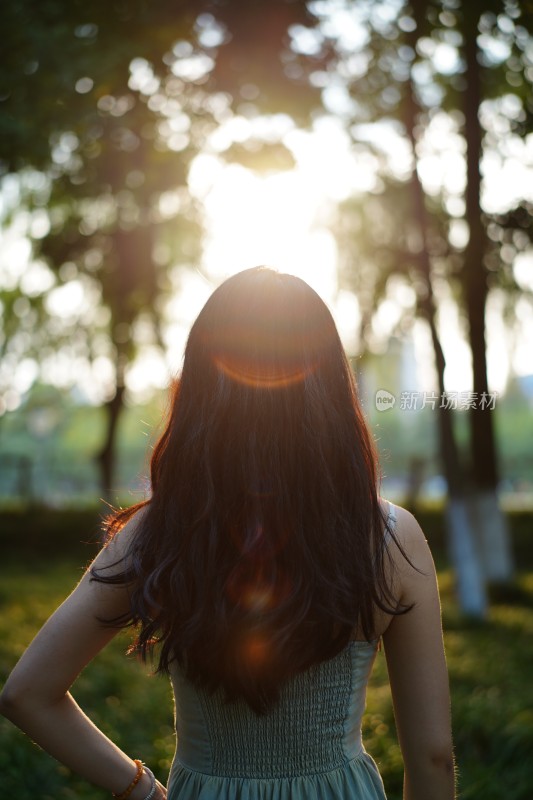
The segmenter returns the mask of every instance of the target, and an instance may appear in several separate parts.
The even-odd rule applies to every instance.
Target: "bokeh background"
[[[331,308],[357,377],[362,401],[381,458],[383,495],[414,510],[425,529],[439,567],[453,696],[461,798],[528,800],[533,796],[533,698],[530,678],[533,634],[533,8],[529,0],[268,0],[91,0],[7,0],[0,11],[0,519],[2,629],[0,669],[5,675],[38,626],[67,592],[97,545],[105,509],[149,497],[149,458],[166,406],[166,388],[180,368],[187,331],[209,294],[225,277],[253,265],[266,264],[297,274],[316,289]],[[127,749],[167,770],[173,749],[167,686],[153,680],[145,692],[138,665],[119,658],[126,645],[121,640],[84,672],[78,689],[96,720]],[[101,797],[0,722],[0,770],[16,798]],[[401,765],[383,664],[378,664],[365,721],[368,746],[380,763],[391,799],[401,796]]]

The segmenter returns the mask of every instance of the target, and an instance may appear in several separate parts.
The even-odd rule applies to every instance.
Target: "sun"
[[[259,175],[237,164],[216,168],[208,158],[193,175],[193,192],[195,180],[206,187],[208,171],[212,174],[209,188],[202,199],[206,220],[207,234],[204,243],[203,266],[208,275],[218,281],[249,267],[264,264],[303,278],[327,301],[333,298],[337,289],[336,269],[337,257],[335,239],[321,218],[325,202],[319,187],[310,185],[308,178],[302,170],[297,169],[269,175]]]

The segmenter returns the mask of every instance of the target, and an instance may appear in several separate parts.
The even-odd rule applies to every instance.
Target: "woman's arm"
[[[51,755],[92,783],[117,794],[123,793],[136,775],[136,764],[103,734],[80,709],[68,691],[80,672],[117,633],[119,629],[103,626],[97,618],[113,618],[129,609],[128,589],[91,581],[88,570],[77,587],[44,625],[22,656],[9,677],[0,696],[0,711]],[[135,529],[136,518],[132,518],[116,538],[95,559],[94,565],[100,568],[110,565],[122,556]],[[130,800],[142,800],[150,793],[151,777],[145,773],[130,795]],[[154,799],[166,798],[166,791],[159,783]]]
[[[449,687],[442,635],[440,603],[434,563],[424,535],[414,517],[404,509],[397,508],[397,534],[416,570],[398,553],[395,559],[398,572],[396,578],[402,604],[414,604],[408,613],[393,618],[383,637],[391,687],[397,729],[405,767],[404,800],[453,800],[455,796],[455,779],[451,727]]]

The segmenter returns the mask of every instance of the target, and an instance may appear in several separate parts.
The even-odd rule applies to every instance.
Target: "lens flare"
[[[245,606],[249,610],[258,612],[266,610],[272,606],[274,598],[274,593],[271,587],[266,585],[258,586],[249,585],[244,587],[243,588],[240,599],[241,604]]]
[[[273,587],[265,582],[258,583],[248,575],[238,573],[233,575],[226,588],[228,596],[234,604],[247,611],[263,612],[273,607],[275,599],[275,593]]]
[[[265,635],[257,634],[253,634],[246,639],[243,645],[243,656],[245,660],[249,665],[257,668],[264,665],[268,660],[270,653],[270,648],[268,640]]]
[[[331,339],[330,320],[309,318],[304,308],[282,308],[274,304],[262,306],[255,305],[243,307],[237,318],[218,325],[216,330],[205,331],[202,335],[205,348],[217,370],[232,381],[249,387],[261,389],[281,389],[300,383],[317,370],[327,354]]]
[[[274,609],[283,602],[290,592],[290,584],[288,578],[277,569],[275,578],[268,578],[265,570],[252,564],[241,564],[233,572],[226,584],[226,593],[232,603],[246,612],[259,615]]]
[[[313,372],[316,367],[312,365],[304,369],[298,368],[284,370],[275,368],[271,365],[263,365],[233,358],[220,356],[215,359],[215,364],[218,370],[224,373],[227,377],[236,382],[254,388],[280,389],[303,382],[308,375]]]
[[[269,525],[265,526],[259,523],[253,525],[235,523],[229,526],[228,532],[232,539],[234,544],[242,556],[248,558],[259,558],[263,560],[271,558],[283,550],[288,540],[290,532],[287,526],[281,527]],[[269,497],[266,493],[261,496],[257,492],[256,496]]]

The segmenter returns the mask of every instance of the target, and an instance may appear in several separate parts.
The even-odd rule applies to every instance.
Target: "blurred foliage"
[[[46,170],[50,162],[50,139],[65,131],[86,130],[101,123],[97,101],[104,97],[126,97],[128,104],[138,100],[127,85],[132,59],[144,59],[159,73],[181,61],[183,77],[172,84],[171,95],[180,97],[192,85],[205,87],[205,91],[228,94],[249,113],[252,107],[265,113],[288,113],[300,123],[317,103],[318,95],[305,79],[310,65],[290,49],[289,27],[312,26],[316,21],[308,6],[299,0],[273,0],[267,6],[260,0],[182,0],[178,5],[168,0],[106,0],[96,0],[88,6],[81,0],[45,0],[37,4],[30,0],[15,0],[2,5],[0,17],[5,40],[0,62],[0,95],[3,111],[0,124],[0,160],[9,172],[25,166]],[[314,66],[321,62],[318,52],[313,59]],[[182,65],[192,58],[196,60],[196,71],[191,63]]]
[[[473,390],[480,395],[488,390],[485,331],[488,293],[499,288],[507,323],[514,327],[516,298],[526,293],[513,274],[515,257],[531,247],[531,209],[526,197],[516,197],[515,206],[499,214],[482,206],[482,158],[512,159],[511,141],[524,143],[533,119],[532,4],[502,0],[478,0],[467,4],[449,0],[414,0],[395,10],[389,2],[361,3],[355,7],[367,33],[354,49],[338,47],[338,58],[329,65],[333,81],[340,78],[345,92],[343,116],[358,158],[374,170],[374,191],[353,195],[340,207],[338,228],[344,284],[356,293],[361,306],[359,347],[378,350],[380,335],[377,319],[388,301],[401,307],[399,314],[391,315],[388,334],[404,336],[419,317],[430,326],[440,383],[444,383],[445,358],[455,354],[442,352],[440,308],[446,302],[460,306],[459,332],[469,341],[473,370]],[[494,490],[499,478],[492,417],[475,406],[468,415],[471,436],[464,470],[479,488]],[[453,428],[442,434],[441,453],[449,453],[445,469],[450,489],[458,493],[462,489],[461,460],[454,457]]]
[[[53,507],[93,506],[101,495],[95,457],[105,432],[106,423],[105,412],[101,407],[76,403],[68,393],[37,383],[17,410],[5,415],[0,443],[0,496],[19,506],[31,505],[43,498]],[[162,416],[165,400],[163,395],[155,395],[150,402],[140,406],[127,406],[119,421],[116,472],[112,487],[111,502],[130,504],[144,497],[148,489],[149,461],[152,447],[162,427]]]
[[[424,293],[417,264],[421,245],[418,213],[409,186],[418,160],[430,154],[441,156],[448,149],[461,157],[448,168],[458,170],[468,144],[465,115],[474,99],[467,81],[465,48],[477,37],[480,92],[482,152],[508,158],[510,137],[525,138],[533,128],[533,13],[529,2],[501,0],[476,0],[467,4],[449,0],[419,0],[403,4],[397,14],[387,1],[358,4],[359,17],[368,34],[355,50],[337,48],[337,58],[328,65],[333,77],[341,76],[347,95],[344,118],[363,165],[370,155],[377,177],[374,191],[349,198],[341,212],[340,225],[345,281],[356,290],[363,303],[363,326],[368,326],[380,298],[395,289],[402,278],[419,294]],[[465,181],[446,182],[443,169],[438,185],[427,187],[426,197],[429,251],[436,288],[445,279],[457,301],[461,298],[464,273],[465,244],[455,244],[454,227],[459,219],[468,223],[466,201],[473,175],[465,175]],[[510,291],[509,309],[519,290],[512,272],[513,258],[531,244],[531,208],[526,198],[503,214],[484,213],[482,221],[487,235],[485,259],[490,287],[501,286]],[[371,125],[380,123],[389,129],[389,139],[372,132]],[[413,305],[399,324],[404,331],[411,325]],[[410,115],[414,115],[414,144],[409,142]],[[432,131],[439,131],[443,139],[432,142]]]
[[[26,209],[26,234],[33,240],[34,254],[43,258],[51,271],[48,288],[82,286],[87,303],[79,313],[43,314],[43,292],[15,284],[0,290],[3,325],[0,392],[9,390],[10,367],[26,356],[42,361],[47,348],[60,346],[74,359],[107,359],[112,366],[102,389],[108,421],[99,456],[104,494],[110,494],[115,458],[116,431],[124,400],[127,371],[139,347],[166,350],[162,325],[165,303],[174,290],[176,269],[199,261],[202,233],[202,211],[188,190],[188,169],[196,154],[207,151],[224,158],[209,145],[212,133],[236,113],[250,118],[264,113],[288,114],[302,124],[320,103],[320,92],[306,78],[320,56],[304,61],[291,47],[290,28],[314,25],[314,16],[303,1],[275,0],[267,5],[256,1],[191,2],[99,0],[88,5],[81,2],[19,0],[2,5],[0,19],[6,43],[0,58],[0,164],[4,172],[18,172],[15,197],[4,213],[4,223],[21,222],[21,209]],[[266,136],[241,146],[228,143],[228,158],[259,170],[288,169],[294,162],[285,147]]]
[[[451,574],[445,571],[440,576],[444,615],[445,640],[451,683],[455,746],[461,797],[467,800],[501,800],[530,800],[533,772],[529,755],[533,746],[533,690],[530,679],[530,666],[533,655],[533,573],[523,573],[519,582],[522,592],[520,603],[498,602],[492,606],[489,621],[484,625],[466,625],[461,621],[451,596]],[[148,670],[124,655],[128,639],[121,634],[84,671],[74,686],[74,695],[91,718],[127,752],[140,753],[162,781],[167,777],[174,749],[171,694],[166,680],[145,675]],[[71,559],[27,564],[11,562],[1,568],[0,597],[0,674],[3,679],[42,622],[70,590],[82,572]],[[98,800],[104,793],[77,778],[34,746],[4,718],[0,722],[0,765],[5,793],[20,800]],[[363,723],[365,746],[378,762],[390,800],[401,799],[402,770],[383,653],[379,653],[372,678]]]

